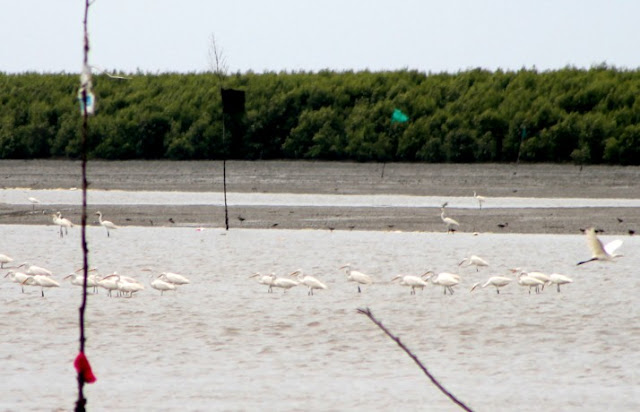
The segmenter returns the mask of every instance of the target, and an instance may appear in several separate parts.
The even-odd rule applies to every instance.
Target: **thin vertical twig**
[[[210,67],[218,78],[220,87],[219,86],[221,98],[225,76],[226,78],[227,65],[223,50],[219,48],[214,35],[212,33],[208,54]],[[224,102],[223,100],[222,127],[222,138],[223,168],[223,185],[224,201],[225,223],[225,227],[228,232],[229,229],[228,207],[227,200],[226,167],[227,154],[225,134],[225,123]]]
[[[87,87],[82,87],[81,95],[82,99],[83,114],[81,149],[82,187],[82,205],[81,228],[81,245],[83,253],[83,277],[82,302],[79,311],[79,327],[80,331],[79,344],[80,353],[84,353],[85,345],[85,339],[84,320],[86,308],[87,298],[88,258],[88,249],[86,239],[87,207],[87,184],[86,173],[87,155],[88,113],[87,102],[88,92]],[[89,39],[88,36],[88,12],[91,1],[85,0],[85,7],[83,25],[84,26],[83,71],[88,67]],[[83,391],[85,381],[82,373],[78,371],[77,382],[78,380],[78,397],[75,409],[76,412],[84,412],[86,403]]]
[[[431,381],[434,385],[462,409],[466,411],[472,412],[472,410],[443,387],[435,377],[431,375],[415,354],[414,354],[402,343],[400,339],[394,335],[378,320],[373,315],[369,308],[363,309],[357,309],[358,313],[365,315],[390,338],[397,343],[397,344],[420,368],[423,372]]]

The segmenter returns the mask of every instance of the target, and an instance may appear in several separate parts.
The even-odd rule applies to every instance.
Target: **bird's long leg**
[[[361,293],[361,290],[359,284],[358,287],[358,293]]]
[[[498,295],[499,293],[499,288],[496,288],[496,291]]]
[[[560,290],[560,284],[557,284],[557,291],[559,294]]]
[[[41,294],[43,298],[44,296],[44,288],[41,288]]]

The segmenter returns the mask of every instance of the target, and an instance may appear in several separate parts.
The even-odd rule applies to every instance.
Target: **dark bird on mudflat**
[[[170,217],[168,220],[170,223],[175,224],[175,220],[174,222],[173,218]]]
[[[617,221],[620,223],[622,223],[624,220],[618,217],[616,217]]]
[[[243,221],[246,219],[240,215],[238,217],[238,220],[242,222]]]

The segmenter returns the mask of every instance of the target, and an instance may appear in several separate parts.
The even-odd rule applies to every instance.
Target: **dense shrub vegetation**
[[[229,75],[223,86],[246,91],[246,113],[241,119],[242,126],[225,130],[240,130],[238,157],[249,159],[291,158],[298,159],[350,159],[362,161],[485,162],[515,161],[592,163],[640,164],[640,71],[628,71],[602,66],[586,70],[569,68],[547,72],[531,70],[489,72],[479,69],[450,74],[429,74],[413,71],[376,72],[248,73]],[[89,157],[108,159],[157,158],[180,159],[219,159],[227,155],[229,135],[223,142],[220,80],[212,74],[139,74],[128,80],[118,80],[102,75],[94,75],[94,89],[97,99],[97,114],[90,119]],[[72,74],[0,74],[0,158],[79,157],[81,118],[76,96],[79,78]],[[409,116],[410,121],[391,123],[391,115],[397,107]]]

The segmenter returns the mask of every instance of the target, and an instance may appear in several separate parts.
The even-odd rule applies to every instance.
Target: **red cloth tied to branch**
[[[86,383],[92,383],[96,381],[96,378],[93,373],[89,362],[83,352],[80,352],[77,356],[74,362],[74,366],[77,372],[82,375],[83,379]]]

